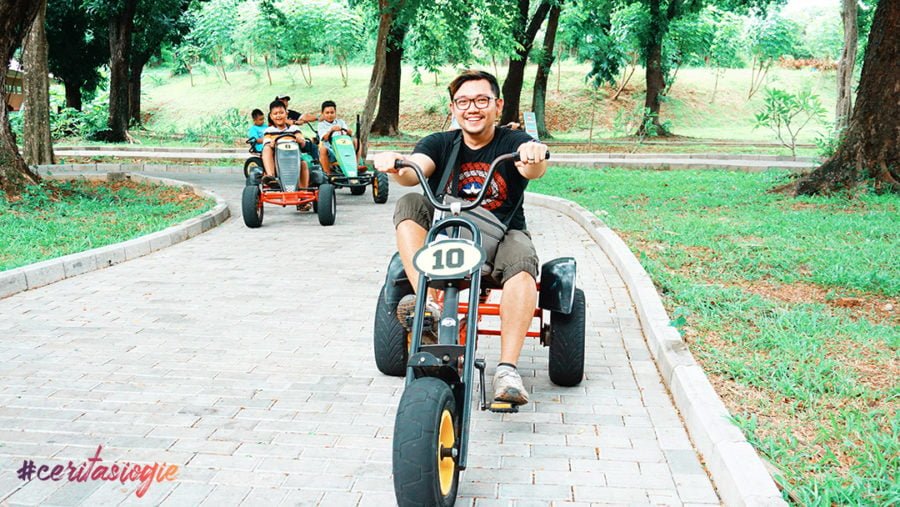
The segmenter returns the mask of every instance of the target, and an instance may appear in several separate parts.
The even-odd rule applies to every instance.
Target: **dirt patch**
[[[750,293],[756,294],[766,298],[797,304],[802,303],[819,303],[835,308],[842,308],[850,311],[852,319],[867,318],[876,322],[884,322],[895,325],[900,325],[900,299],[858,292],[850,292],[845,288],[846,295],[835,296],[831,290],[806,282],[796,282],[789,284],[779,284],[758,280],[756,281],[740,281],[730,284]]]
[[[106,181],[86,180],[82,182],[83,187],[94,189],[104,187],[116,192],[126,189],[145,195],[156,195],[163,201],[196,207],[200,207],[204,201],[204,197],[198,196],[191,187],[161,186],[145,183],[136,182],[129,179],[118,179],[114,181]]]

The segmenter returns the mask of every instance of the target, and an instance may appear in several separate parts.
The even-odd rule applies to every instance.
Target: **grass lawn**
[[[249,113],[254,108],[265,109],[277,94],[287,94],[292,97],[291,108],[300,111],[318,111],[322,100],[331,99],[338,103],[338,114],[352,125],[364,104],[371,71],[371,66],[351,66],[348,86],[344,87],[337,68],[333,66],[312,67],[312,85],[308,86],[302,79],[297,65],[273,69],[274,85],[269,85],[262,67],[244,67],[230,71],[228,85],[209,67],[200,66],[192,87],[188,76],[171,76],[169,68],[148,68],[142,82],[144,111],[149,117],[148,128],[159,133],[177,133],[193,128],[231,108],[237,108],[249,127]],[[721,79],[713,102],[714,74],[707,68],[686,68],[681,70],[662,106],[661,119],[670,121],[673,130],[677,135],[708,139],[777,142],[770,130],[753,128],[753,113],[762,106],[764,93],[760,92],[747,100],[751,69],[730,69]],[[548,89],[547,108],[548,128],[563,140],[586,142],[591,130],[594,139],[616,137],[632,133],[636,125],[629,125],[626,112],[632,112],[643,104],[645,90],[643,69],[638,68],[619,100],[609,100],[610,88],[601,88],[598,101],[584,80],[589,66],[565,61],[556,88],[558,67],[554,66]],[[421,133],[440,130],[447,119],[448,103],[446,87],[458,70],[450,67],[443,68],[436,80],[429,73],[421,84],[413,83],[411,68],[405,66],[402,73],[400,127],[404,132]],[[835,102],[835,73],[774,68],[767,78],[766,85],[795,92],[806,86],[819,96],[828,111]],[[530,110],[536,66],[528,65],[522,95],[522,110]],[[799,143],[812,143],[817,134],[826,130],[826,126],[814,123],[801,133]],[[501,66],[497,73],[502,84],[506,69]]]
[[[711,171],[675,171],[591,170],[555,168],[528,189],[572,199],[596,214],[623,237],[650,273],[672,318],[750,442],[780,470],[779,481],[797,502],[804,505],[897,505],[900,501],[900,285],[900,197],[859,192],[849,196],[794,198],[766,192],[786,179],[786,172],[742,173]]]
[[[28,264],[123,241],[161,230],[211,209],[215,201],[197,196],[190,190],[128,181],[106,182],[75,181],[61,183],[46,181],[40,186],[33,186],[19,199],[11,202],[0,192],[0,235],[4,240],[0,245],[0,271],[11,269]]]

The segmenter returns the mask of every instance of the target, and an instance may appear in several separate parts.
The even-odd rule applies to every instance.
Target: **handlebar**
[[[479,193],[474,200],[461,204],[460,211],[465,211],[473,209],[479,206],[485,197],[497,167],[500,163],[511,160],[516,161],[520,161],[520,155],[518,151],[498,156],[491,164],[481,189]],[[451,204],[446,204],[439,202],[432,191],[422,170],[416,163],[410,160],[398,159],[393,166],[397,169],[404,168],[412,168],[425,192],[426,199],[437,209],[443,211],[451,211]],[[545,160],[550,158],[550,152],[547,151]]]

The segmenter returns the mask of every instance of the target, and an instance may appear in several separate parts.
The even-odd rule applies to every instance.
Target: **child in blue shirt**
[[[255,151],[260,153],[262,152],[264,137],[264,133],[267,127],[265,124],[265,114],[259,109],[254,109],[251,114],[253,125],[250,126],[248,132],[248,138],[252,138],[256,140],[256,144],[254,146]]]

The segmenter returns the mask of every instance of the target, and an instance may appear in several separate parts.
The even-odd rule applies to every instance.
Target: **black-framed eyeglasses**
[[[473,99],[465,97],[454,99],[453,102],[457,109],[462,110],[467,110],[473,103],[476,109],[485,109],[490,105],[491,101],[495,99],[494,97],[484,96],[479,96]]]

